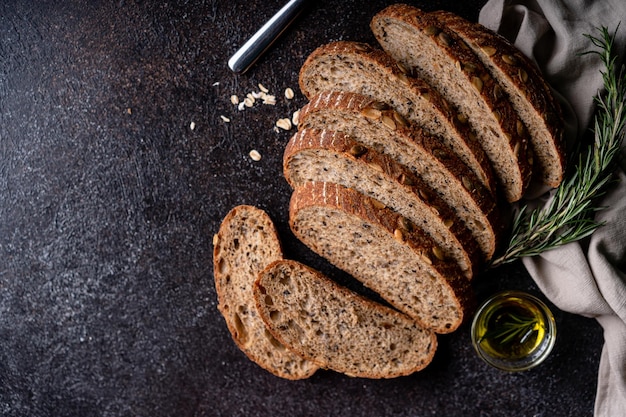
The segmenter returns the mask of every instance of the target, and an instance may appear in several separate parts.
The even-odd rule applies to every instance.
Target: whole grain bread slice
[[[253,284],[262,270],[272,262],[283,258],[281,244],[273,222],[264,211],[252,206],[242,205],[233,208],[224,218],[213,241],[213,255],[214,277],[218,301],[218,308],[224,318],[235,343],[251,360],[275,375],[283,378],[295,380],[309,377],[317,370],[318,366],[286,348],[271,335],[257,311],[252,290]]]
[[[364,43],[345,41],[338,41],[321,46],[311,53],[301,68],[299,75],[299,85],[304,95],[310,99],[325,91],[341,91],[357,93],[368,96],[380,102],[387,103],[412,124],[421,127],[429,133],[435,135],[465,163],[488,189],[494,191],[494,177],[492,167],[476,136],[467,123],[467,119],[456,111],[436,90],[422,80],[407,75],[405,67],[401,66],[384,52]]]
[[[332,182],[357,191],[400,213],[431,237],[436,245],[434,251],[441,258],[457,263],[467,278],[470,280],[483,263],[479,247],[472,233],[458,218],[454,210],[428,185],[419,177],[387,156],[366,147],[340,132],[304,129],[295,134],[288,143],[284,155],[284,175],[292,187],[296,188],[307,182]]]
[[[472,234],[483,255],[483,260],[489,260],[495,251],[502,229],[502,222],[495,198],[464,163],[435,137],[412,125],[387,105],[360,94],[345,92],[322,92],[313,98],[300,112],[299,128],[327,129],[345,133],[366,147],[388,156],[409,169],[443,200],[456,214],[459,219]],[[430,192],[424,187],[422,194],[425,200],[429,199]]]
[[[450,103],[458,109],[476,133],[492,165],[497,180],[506,199],[511,202],[521,199],[529,185],[532,173],[532,152],[528,142],[528,135],[523,123],[513,108],[502,88],[463,40],[433,16],[423,12],[419,9],[405,4],[396,4],[386,8],[374,16],[371,22],[371,29],[384,50],[402,65],[410,69],[439,91]]]
[[[424,368],[432,361],[438,341],[433,333],[420,327],[410,318],[392,309],[360,296],[346,288],[339,285],[319,272],[295,261],[284,260],[272,263],[261,273],[253,288],[258,310],[275,338],[323,368],[343,373],[353,377],[372,378],[392,378],[411,374]]]
[[[564,124],[560,107],[536,65],[504,37],[478,23],[471,22],[453,13],[446,11],[437,11],[430,13],[440,21],[441,25],[453,30],[463,39],[499,83],[509,98],[511,103],[528,130],[535,161],[535,176],[546,185],[556,187],[562,182],[565,166]]]
[[[439,333],[449,333],[458,328],[463,321],[472,300],[470,284],[454,263],[440,260],[433,251],[435,243],[418,228],[406,227],[408,220],[397,213],[356,191],[336,184],[309,182],[295,189],[290,202],[290,226],[295,236],[312,250],[355,278],[377,293],[394,307],[416,320],[421,326]]]

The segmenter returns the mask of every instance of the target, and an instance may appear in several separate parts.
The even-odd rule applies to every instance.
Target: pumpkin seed
[[[414,230],[414,226],[412,222],[408,219],[404,217],[400,216],[399,218],[398,216],[398,225],[399,229],[409,232],[413,231]]]
[[[370,198],[371,203],[373,207],[379,210],[386,208],[386,205],[378,200],[374,198]]]
[[[421,255],[422,260],[427,264],[430,265],[432,265],[432,259],[427,255],[423,253]]]
[[[369,119],[377,120],[381,118],[382,114],[383,113],[379,110],[371,107],[367,107],[361,111],[360,114],[365,117]]]
[[[424,33],[429,36],[432,36],[438,34],[440,31],[440,29],[435,26],[429,26],[424,29]]]
[[[403,84],[407,86],[408,86],[411,84],[410,80],[407,75],[403,73],[398,73],[400,74],[396,74],[396,76],[400,81]]]
[[[412,186],[415,184],[412,178],[403,173],[404,174],[401,174],[399,178],[399,182],[403,185]]]
[[[516,127],[518,135],[520,136],[524,136],[524,129],[525,129],[524,125],[522,121],[518,119],[516,123]]]
[[[499,84],[495,84],[494,86],[493,93],[494,99],[497,101],[501,99],[504,95],[503,89],[502,88]]]
[[[473,78],[472,76],[471,82],[472,84],[478,92],[482,92],[483,86],[483,81],[478,77],[474,76]]]
[[[472,73],[476,71],[477,67],[474,63],[466,63],[462,64],[462,67],[465,72]]]
[[[494,55],[496,52],[497,51],[495,47],[487,45],[486,46],[482,46],[481,48],[486,55],[490,57]]]
[[[474,188],[474,186],[471,180],[465,176],[462,176],[462,180],[463,186],[467,189],[465,190],[472,191]]]
[[[432,249],[432,251],[436,258],[443,261],[444,259],[445,261],[445,254],[443,250],[439,247],[438,246],[434,246]]]
[[[520,68],[519,68],[518,73],[519,79],[524,83],[526,83],[528,80],[528,75],[527,73],[524,69]]]
[[[449,47],[453,44],[453,40],[448,34],[444,32],[440,32],[437,36],[437,41],[441,44],[445,46]]]
[[[518,62],[517,63],[517,58],[516,58],[512,55],[503,55],[502,58],[502,60],[506,63],[510,65],[516,66]]]
[[[367,153],[368,149],[364,146],[360,144],[355,144],[350,148],[349,153],[353,156],[358,158],[366,153]]]
[[[382,123],[387,127],[392,130],[396,130],[397,126],[396,127],[396,123],[393,118],[385,114],[385,115],[382,116]]]
[[[393,118],[396,123],[402,127],[406,128],[409,127],[409,122],[400,114],[396,111],[393,111]]]

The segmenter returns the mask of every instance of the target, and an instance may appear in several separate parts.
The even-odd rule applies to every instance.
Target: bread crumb
[[[260,161],[262,157],[261,158],[261,154],[258,151],[253,149],[249,153],[250,158],[254,161]]]
[[[293,90],[291,88],[287,88],[284,93],[285,97],[289,100],[293,99],[295,95]]]
[[[126,113],[128,114],[132,114],[132,109],[131,108],[127,108]]]
[[[220,116],[222,120],[223,121],[227,123],[231,122],[229,121],[231,120],[227,117],[223,115]]]

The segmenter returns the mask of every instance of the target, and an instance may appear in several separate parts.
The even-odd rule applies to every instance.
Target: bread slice
[[[300,112],[299,128],[329,129],[346,133],[366,147],[377,151],[392,158],[409,169],[425,183],[427,187],[435,191],[444,202],[455,211],[457,216],[466,228],[470,230],[482,253],[484,261],[490,259],[495,251],[502,228],[502,222],[495,198],[477,178],[474,173],[436,138],[415,127],[409,125],[402,116],[385,104],[360,94],[341,92],[323,92],[313,98]],[[425,187],[421,194],[429,194]]]
[[[288,143],[284,156],[284,176],[294,189],[308,182],[332,182],[357,191],[376,200],[403,215],[432,238],[436,246],[438,255],[442,258],[457,263],[467,278],[471,279],[482,264],[482,255],[479,251],[477,243],[470,231],[458,218],[455,212],[420,178],[392,159],[360,144],[343,133],[324,130],[314,130],[304,129],[295,134]]]
[[[432,249],[436,247],[431,239],[403,217],[389,209],[382,207],[375,201],[353,190],[331,183],[307,183],[294,190],[290,203],[290,226],[295,235],[312,250],[352,276],[377,293],[394,307],[415,319],[420,325],[439,333],[448,333],[456,329],[463,321],[471,294],[470,284],[454,263],[440,260]]]
[[[534,175],[546,185],[556,187],[562,182],[565,166],[564,124],[560,107],[536,65],[505,38],[480,24],[469,21],[448,11],[437,11],[432,13],[441,23],[441,25],[455,31],[473,51],[499,83],[509,98],[511,103],[528,130],[533,151],[535,164]]]
[[[372,378],[392,378],[411,374],[424,368],[432,361],[437,345],[436,336],[431,332],[423,329],[408,317],[392,309],[364,298],[337,284],[317,271],[295,261],[282,260],[272,263],[262,272],[255,284],[254,293],[258,310],[273,335],[284,344],[291,347],[300,354],[321,367],[343,373],[353,377]]]
[[[532,173],[532,155],[527,132],[500,85],[461,38],[435,18],[412,6],[397,4],[386,8],[374,16],[371,22],[372,31],[384,50],[402,65],[412,70],[436,89],[461,112],[478,136],[485,152],[490,160],[504,196],[510,203],[521,199],[529,184]]]
[[[476,136],[467,124],[465,118],[457,112],[453,108],[439,93],[423,81],[409,76],[404,68],[400,66],[384,52],[365,43],[338,41],[321,46],[311,53],[301,68],[299,76],[300,88],[308,99],[325,91],[344,91],[362,94],[389,105],[414,125],[423,127],[428,133],[435,135],[467,165],[487,188],[494,191],[494,177],[490,163]]]
[[[226,215],[214,240],[213,260],[215,285],[218,298],[218,308],[224,318],[235,343],[251,360],[275,375],[292,380],[307,378],[317,370],[318,366],[287,349],[270,334],[257,311],[253,296],[252,287],[259,273],[270,263],[283,258],[281,244],[274,225],[269,217],[263,210],[250,206],[243,205],[235,207]]]

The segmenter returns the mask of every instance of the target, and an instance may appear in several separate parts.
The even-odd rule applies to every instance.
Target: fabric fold
[[[624,415],[626,408],[626,174],[621,167],[616,174],[618,180],[611,187],[600,203],[605,209],[597,213],[596,220],[606,223],[589,238],[522,260],[529,273],[546,297],[563,311],[595,318],[604,330],[604,340],[598,373],[595,417],[613,417]],[[613,34],[623,20],[615,38],[616,51],[623,57],[626,40],[626,2],[618,0],[489,0],[480,12],[479,22],[509,39],[524,53],[535,61],[561,101],[566,124],[566,138],[570,146],[582,140],[593,126],[594,98],[603,88],[601,71],[605,69],[596,54],[580,55],[584,52],[598,50],[584,34],[599,35],[598,28],[605,27]],[[622,158],[626,152],[623,143]]]

